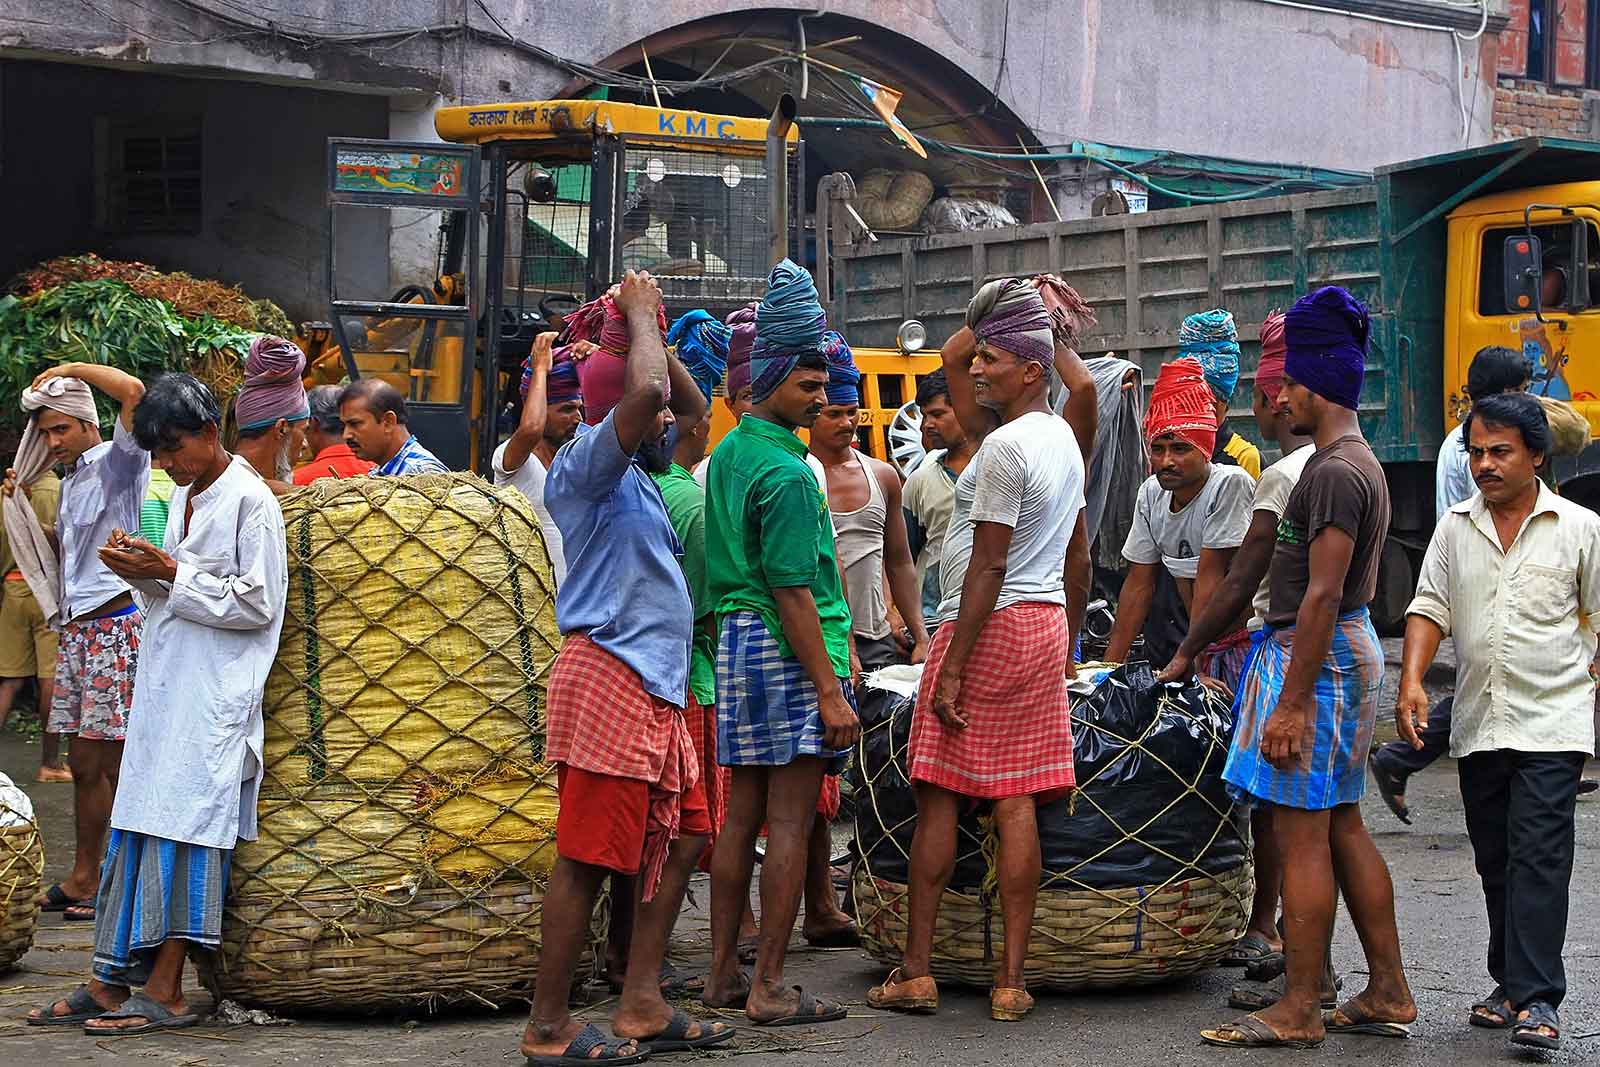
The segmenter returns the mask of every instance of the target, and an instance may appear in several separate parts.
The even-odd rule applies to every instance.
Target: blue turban
[[[1342,287],[1327,286],[1299,299],[1284,316],[1285,376],[1329,401],[1351,410],[1358,410],[1370,327],[1367,308]]]
[[[751,356],[752,402],[761,403],[786,379],[802,356],[819,353],[826,321],[812,277],[805,269],[786,258],[773,268],[768,281],[768,290],[756,310],[756,338]]]
[[[694,380],[709,403],[714,389],[721,381],[727,366],[732,329],[704,310],[693,310],[682,316],[673,323],[667,335],[667,342],[676,347],[676,356]]]
[[[1240,350],[1234,318],[1227,310],[1219,308],[1187,316],[1180,327],[1178,358],[1193,357],[1200,362],[1206,382],[1217,400],[1224,401],[1232,399],[1239,377]]]
[[[834,405],[856,405],[860,403],[859,385],[862,375],[853,362],[853,353],[842,335],[830,329],[823,335],[822,350],[828,369],[828,380],[825,390],[828,403]]]

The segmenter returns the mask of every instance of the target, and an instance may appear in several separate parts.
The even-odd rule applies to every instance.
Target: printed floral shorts
[[[48,729],[52,732],[76,735],[87,740],[122,741],[125,736],[127,719],[132,702],[143,616],[136,610],[123,615],[64,623],[60,635],[54,690]]]

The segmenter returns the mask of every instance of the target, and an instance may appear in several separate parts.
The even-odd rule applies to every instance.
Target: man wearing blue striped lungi
[[[256,799],[262,775],[262,688],[275,656],[284,613],[288,579],[283,516],[268,485],[242,457],[229,455],[219,442],[219,406],[208,389],[188,374],[169,374],[150,384],[133,415],[133,435],[176,482],[163,547],[114,529],[98,555],[108,568],[138,591],[147,608],[120,778],[98,893],[91,982],[27,1017],[32,1026],[80,1025],[90,1034],[133,1034],[193,1025],[200,1020],[183,998],[183,971],[187,953],[218,948],[231,851],[239,841],[256,838]]]
[[[1285,374],[1281,395],[1294,433],[1311,437],[1316,447],[1282,512],[1270,569],[1266,631],[1241,686],[1233,744],[1223,775],[1233,793],[1246,803],[1271,805],[1273,833],[1282,858],[1286,987],[1278,1003],[1225,1026],[1201,1032],[1210,1044],[1239,1047],[1308,1046],[1320,1043],[1327,1031],[1404,1037],[1417,1012],[1402,968],[1391,878],[1361,819],[1359,808],[1383,675],[1383,654],[1368,613],[1391,509],[1383,472],[1361,432],[1357,414],[1370,321],[1365,307],[1342,288],[1326,287],[1302,299],[1285,315]],[[1343,892],[1367,955],[1368,987],[1332,1011],[1321,1011],[1321,989],[1337,889]]]

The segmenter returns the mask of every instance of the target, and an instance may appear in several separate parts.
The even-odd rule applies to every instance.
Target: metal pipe
[[[787,138],[797,116],[797,103],[792,95],[785,93],[780,96],[769,120],[766,139],[765,166],[768,187],[769,265],[774,266],[788,255],[788,195]]]

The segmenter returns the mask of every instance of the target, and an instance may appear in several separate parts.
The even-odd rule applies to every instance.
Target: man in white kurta
[[[204,386],[188,375],[169,375],[151,384],[135,418],[135,435],[176,483],[162,549],[115,531],[100,557],[136,589],[145,605],[145,629],[126,744],[98,897],[92,981],[65,1000],[30,1017],[30,1025],[49,1025],[76,1015],[92,1031],[141,1032],[196,1023],[182,996],[182,968],[187,950],[220,945],[221,912],[231,851],[238,841],[256,838],[256,799],[262,772],[262,687],[275,657],[288,583],[284,521],[273,494],[245,460],[223,451],[217,434],[218,406]]]

